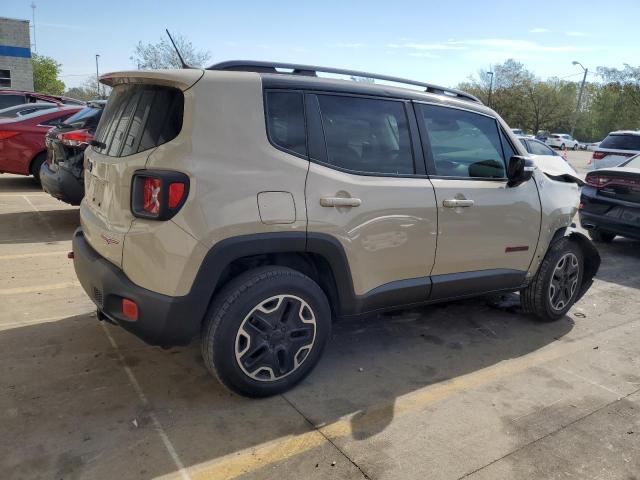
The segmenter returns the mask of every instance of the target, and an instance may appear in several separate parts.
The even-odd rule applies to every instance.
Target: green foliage
[[[562,132],[569,132],[575,119],[576,125],[574,136],[582,141],[600,141],[611,131],[621,129],[640,129],[640,67],[625,66],[621,69],[598,67],[597,72],[605,83],[586,83],[579,111],[575,112],[580,84],[553,78],[543,81],[537,78],[520,63],[513,60],[508,60],[502,64],[494,66],[494,78],[492,98],[490,106],[500,114],[511,127],[523,129],[535,134],[539,130]],[[484,71],[480,71],[467,82],[458,87],[476,95],[487,105],[491,77]]]
[[[60,73],[61,64],[57,63],[54,59],[33,53],[32,58],[33,71],[34,89],[35,92],[45,93],[57,95],[61,95],[65,89],[65,85],[58,77]]]
[[[77,99],[87,101],[107,98],[111,90],[111,88],[105,85],[100,85],[98,90],[98,84],[95,77],[90,77],[81,86],[68,89],[65,93],[66,96]]]

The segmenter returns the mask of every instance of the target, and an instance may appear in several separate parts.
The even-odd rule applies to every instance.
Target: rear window
[[[640,135],[623,135],[609,135],[600,143],[599,147],[602,148],[612,149],[629,150],[633,150],[640,151]]]
[[[151,85],[122,85],[114,87],[101,118],[95,140],[105,143],[104,148],[93,147],[97,152],[115,157],[127,156],[159,146],[175,138],[179,133],[182,127],[184,100],[182,92],[178,89],[170,87]]]
[[[85,128],[87,129],[96,128],[99,122],[103,110],[102,108],[86,107],[70,117],[63,123],[72,126],[76,128]]]
[[[3,95],[0,94],[0,109],[22,104],[25,103],[25,99],[24,95],[5,94]]]

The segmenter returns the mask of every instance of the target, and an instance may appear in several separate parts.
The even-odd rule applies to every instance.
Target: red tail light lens
[[[189,187],[189,178],[185,175],[178,172],[159,170],[142,170],[134,174],[132,186],[131,206],[132,212],[136,217],[158,220],[168,220],[178,212],[187,199]]]
[[[161,181],[157,178],[147,177],[144,179],[143,190],[143,210],[149,214],[154,215],[158,215],[160,211],[161,189]]]
[[[63,133],[58,134],[57,137],[64,145],[71,146],[76,146],[87,145],[90,140],[94,139],[94,136],[86,130],[74,130],[74,131]]]
[[[16,136],[19,135],[19,132],[11,131],[0,131],[0,140],[3,140],[11,138]]]
[[[587,184],[596,188],[602,188],[606,186],[613,185],[632,187],[636,188],[640,187],[640,181],[630,178],[619,177],[604,175],[602,174],[592,173],[586,175],[585,181]]]
[[[594,152],[590,161],[590,163],[595,160],[598,160],[603,158],[607,155],[606,154],[605,152],[601,152],[597,151],[595,152]]]
[[[169,185],[168,204],[169,208],[174,209],[180,204],[184,196],[185,188],[185,183],[176,182]]]

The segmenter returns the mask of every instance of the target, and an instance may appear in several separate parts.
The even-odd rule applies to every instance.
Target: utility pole
[[[585,68],[580,62],[574,61],[571,63],[574,65],[578,65],[584,70],[584,74],[579,92],[577,103],[571,130],[570,134],[572,138],[573,137],[577,121],[579,110],[581,103],[584,88],[588,72],[588,68]]]
[[[490,71],[486,74],[491,76],[490,83],[490,85],[488,97],[488,104],[489,108],[491,108],[492,90],[493,84],[494,72]]]
[[[100,92],[99,73],[98,60],[100,56],[101,55],[97,54],[95,55],[96,69],[96,82],[97,94],[100,99]]]
[[[36,6],[34,2],[32,2],[30,6],[32,10],[32,20],[33,36],[33,40],[34,52],[37,52],[36,33],[35,16],[35,12]]]

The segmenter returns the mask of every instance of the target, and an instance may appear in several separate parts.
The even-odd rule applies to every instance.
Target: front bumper
[[[131,282],[119,268],[98,254],[89,244],[83,234],[82,229],[78,227],[73,237],[74,266],[78,278],[85,291],[97,306],[99,313],[111,322],[117,324],[152,345],[169,346],[188,344],[199,332],[207,303],[197,295],[187,295],[179,297],[173,297],[157,293],[138,286]],[[138,305],[138,321],[127,320],[122,313],[122,298],[130,299]]]
[[[640,239],[640,205],[625,201],[612,199],[598,195],[596,189],[592,187],[586,186],[582,188],[581,199],[581,203],[582,207],[579,211],[579,217],[581,226],[586,229],[596,229],[623,236],[636,239]]]
[[[50,166],[45,162],[42,166],[40,172],[40,179],[43,190],[59,200],[72,205],[79,205],[84,195],[84,186],[83,179],[75,177],[71,172],[59,166],[56,171],[51,170]]]

